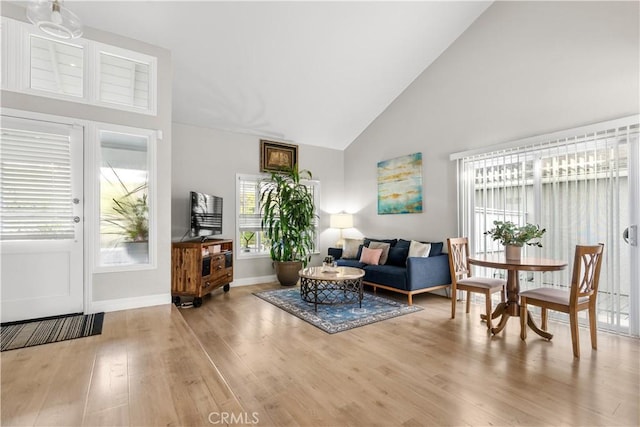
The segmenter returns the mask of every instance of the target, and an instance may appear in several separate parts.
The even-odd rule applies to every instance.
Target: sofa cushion
[[[390,247],[387,262],[386,264],[394,266],[403,267],[406,265],[406,260],[408,256],[409,249],[402,247]]]
[[[360,245],[364,244],[362,239],[345,238],[343,247],[342,258],[349,259],[359,259],[360,256],[359,251]]]
[[[378,242],[389,243],[391,247],[394,247],[397,243],[398,239],[381,239],[369,238],[365,237],[364,240],[364,245],[368,247],[369,247],[370,242]]]
[[[361,263],[372,265],[376,265],[380,264],[380,258],[383,251],[381,248],[371,249],[373,248],[363,247],[360,259]]]
[[[365,274],[364,281],[393,287],[398,289],[407,290],[407,281],[406,268],[388,265],[368,265],[364,267]]]
[[[443,249],[443,242],[420,242],[423,243],[430,243],[431,245],[431,249],[429,255],[430,257],[435,256],[437,256],[441,254]],[[408,249],[410,246],[411,241],[410,240],[398,239],[398,241],[395,247],[405,247]]]
[[[390,244],[378,241],[371,241],[369,244],[368,248],[373,249],[382,249],[382,252],[379,260],[379,264],[382,265],[386,264],[388,259],[388,256],[390,248]]]
[[[428,257],[432,246],[428,243],[424,243],[412,240],[410,244],[409,252],[407,257]]]

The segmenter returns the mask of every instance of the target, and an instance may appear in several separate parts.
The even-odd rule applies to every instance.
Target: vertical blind
[[[0,239],[7,240],[70,239],[74,237],[72,198],[70,136],[3,128],[1,132],[0,151],[0,187],[1,191],[0,214]]]
[[[458,162],[458,188],[459,228],[462,235],[469,235],[475,253],[486,253],[504,250],[499,244],[483,233],[493,227],[493,220],[511,221],[519,225],[529,222],[537,224],[548,230],[542,239],[543,248],[525,247],[526,255],[566,260],[570,267],[560,272],[528,273],[521,280],[522,289],[545,286],[569,289],[575,245],[605,243],[605,257],[601,273],[598,300],[598,317],[601,327],[622,332],[629,332],[631,283],[628,248],[621,238],[622,231],[630,221],[629,204],[629,145],[638,141],[638,123],[594,129],[584,133],[565,132],[563,138],[543,139],[490,152],[465,154],[451,156]]]

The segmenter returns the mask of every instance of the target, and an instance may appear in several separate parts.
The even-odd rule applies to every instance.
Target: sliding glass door
[[[570,267],[561,272],[531,273],[520,279],[523,288],[547,286],[569,289],[575,245],[605,243],[605,258],[601,273],[598,300],[598,319],[601,328],[638,335],[638,308],[640,299],[637,268],[637,246],[630,245],[623,237],[626,228],[631,229],[632,244],[635,230],[631,225],[638,223],[638,186],[637,181],[638,162],[638,131],[637,119],[607,123],[519,142],[495,151],[451,156],[458,160],[460,221],[461,234],[470,236],[474,250],[478,253],[501,251],[502,247],[482,233],[492,227],[494,220],[512,221],[518,224],[536,223],[548,230],[542,240],[543,248],[526,248],[526,255],[566,260]]]

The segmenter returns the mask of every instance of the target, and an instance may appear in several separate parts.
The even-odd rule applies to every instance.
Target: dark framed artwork
[[[296,145],[264,140],[260,140],[260,172],[271,172],[294,167],[298,162],[298,146]]]

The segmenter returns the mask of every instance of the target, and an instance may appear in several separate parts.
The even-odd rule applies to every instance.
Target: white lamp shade
[[[353,214],[341,213],[339,214],[330,214],[330,228],[345,229],[349,228],[353,228]]]

